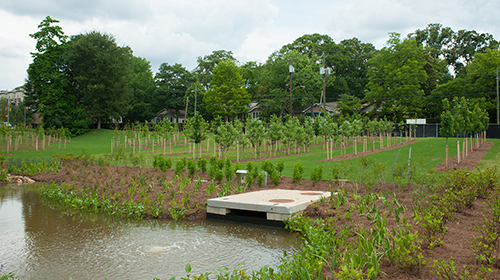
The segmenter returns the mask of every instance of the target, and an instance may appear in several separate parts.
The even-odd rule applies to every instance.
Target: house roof
[[[327,112],[334,113],[339,113],[337,109],[338,102],[326,102],[325,104],[325,108]],[[313,105],[308,107],[301,111],[304,113],[306,113],[311,110],[311,107],[316,107],[323,108],[323,103],[314,103]]]
[[[160,112],[155,115],[155,118],[164,117],[168,115],[173,116],[183,117],[186,115],[186,111],[185,110],[181,110],[169,109],[165,108],[160,111]],[[175,113],[179,112],[178,113],[178,114]]]
[[[248,113],[252,113],[255,110],[260,108],[259,103],[257,102],[251,102],[248,106]]]

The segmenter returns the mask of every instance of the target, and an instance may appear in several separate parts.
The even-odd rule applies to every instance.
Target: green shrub
[[[263,172],[259,172],[256,177],[256,183],[258,187],[261,187],[263,185],[265,178],[265,176]]]
[[[207,170],[207,165],[208,161],[203,157],[200,157],[197,162],[199,170],[203,173],[205,173]]]
[[[164,172],[171,168],[172,164],[172,162],[170,158],[163,157],[162,155],[157,155],[154,157],[153,164],[153,168],[159,170],[164,171]]]
[[[282,175],[283,169],[284,171],[285,165],[284,163],[281,159],[276,165],[276,169],[279,173],[280,178]]]
[[[261,168],[262,170],[267,172],[268,174],[272,174],[275,169],[275,168],[272,162],[268,159],[262,162]]]
[[[181,175],[186,165],[186,162],[184,160],[180,160],[176,162],[175,171],[173,172],[177,175]],[[185,160],[185,157],[184,158]]]
[[[274,170],[271,174],[269,174],[271,178],[271,180],[275,186],[278,186],[280,183],[280,173],[279,175],[278,171]]]
[[[302,179],[305,167],[304,169],[304,167],[302,163],[300,161],[295,164],[294,163],[293,174],[293,182],[295,183],[299,183]]]
[[[192,160],[191,160],[187,162],[187,166],[189,177],[191,177],[192,178],[198,169],[197,166],[197,162],[196,162]]]
[[[321,179],[322,181],[323,167],[322,165],[321,165],[317,166],[315,166],[311,172],[311,180],[314,187]]]

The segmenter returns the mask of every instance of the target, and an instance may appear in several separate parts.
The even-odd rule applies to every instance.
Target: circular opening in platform
[[[292,199],[272,199],[270,200],[269,201],[269,202],[278,203],[290,203],[295,201]]]
[[[317,192],[304,192],[299,194],[303,195],[323,195],[323,193]]]

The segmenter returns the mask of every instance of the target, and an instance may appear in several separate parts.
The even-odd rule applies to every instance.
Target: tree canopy
[[[384,115],[391,115],[394,119],[399,121],[405,116],[410,116],[417,117],[422,114],[421,101],[420,97],[425,96],[421,85],[427,80],[427,75],[424,69],[426,62],[424,56],[419,47],[414,40],[401,40],[399,34],[393,33],[387,43],[389,45],[383,48],[377,55],[370,60],[371,67],[368,72],[369,82],[367,85],[366,94],[367,100],[375,103],[377,107],[381,108]]]
[[[132,75],[132,50],[127,47],[119,47],[116,42],[113,36],[94,31],[89,33],[79,35],[72,37],[64,56],[69,71],[69,75],[72,80],[76,96],[84,105],[87,111],[88,117],[96,120],[98,129],[103,121],[110,122],[115,122],[121,117],[127,113],[132,92],[130,82]]]
[[[69,37],[65,35],[57,20],[47,17],[39,24],[39,30],[30,36],[36,40],[36,50],[28,70],[26,103],[33,111],[37,110],[43,117],[45,127],[69,127],[72,134],[82,133],[93,124],[110,123],[121,119],[125,122],[142,122],[152,119],[156,113],[165,108],[178,112],[187,108],[189,118],[197,112],[207,120],[220,116],[226,119],[247,113],[252,101],[262,110],[261,120],[269,120],[274,116],[280,118],[290,113],[290,94],[294,110],[300,111],[319,101],[323,93],[323,78],[325,78],[326,102],[338,102],[337,109],[342,114],[355,115],[370,104],[376,108],[369,114],[398,122],[406,118],[439,118],[443,110],[442,99],[465,95],[481,108],[487,110],[492,122],[495,115],[496,68],[500,65],[499,44],[490,34],[467,30],[455,31],[438,23],[432,23],[403,37],[396,33],[390,33],[386,46],[379,51],[370,43],[354,38],[337,41],[325,34],[305,34],[270,54],[264,64],[253,61],[239,63],[231,50],[215,50],[208,54],[197,57],[197,66],[191,70],[178,63],[163,62],[154,75],[149,61],[145,58],[134,57],[131,49],[126,46],[118,46],[113,35],[94,31]],[[322,66],[332,68],[332,74],[324,76],[319,72]],[[294,70],[290,84],[290,62]]]
[[[245,112],[247,106],[250,102],[250,95],[244,86],[244,81],[234,61],[230,60],[222,60],[214,69],[213,77],[211,85],[212,88],[207,91],[204,97],[204,101],[209,112],[214,115],[219,115],[228,118],[234,117],[236,115]]]

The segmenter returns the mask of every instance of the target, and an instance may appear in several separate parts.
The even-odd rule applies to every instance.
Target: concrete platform
[[[207,213],[215,215],[227,216],[236,213],[240,214],[244,211],[253,212],[257,212],[259,215],[265,213],[267,220],[276,221],[282,221],[287,218],[290,218],[292,214],[304,210],[310,203],[320,200],[322,196],[326,198],[330,197],[330,192],[314,191],[284,190],[282,189],[275,189],[271,190],[265,190],[209,199],[207,201]]]

